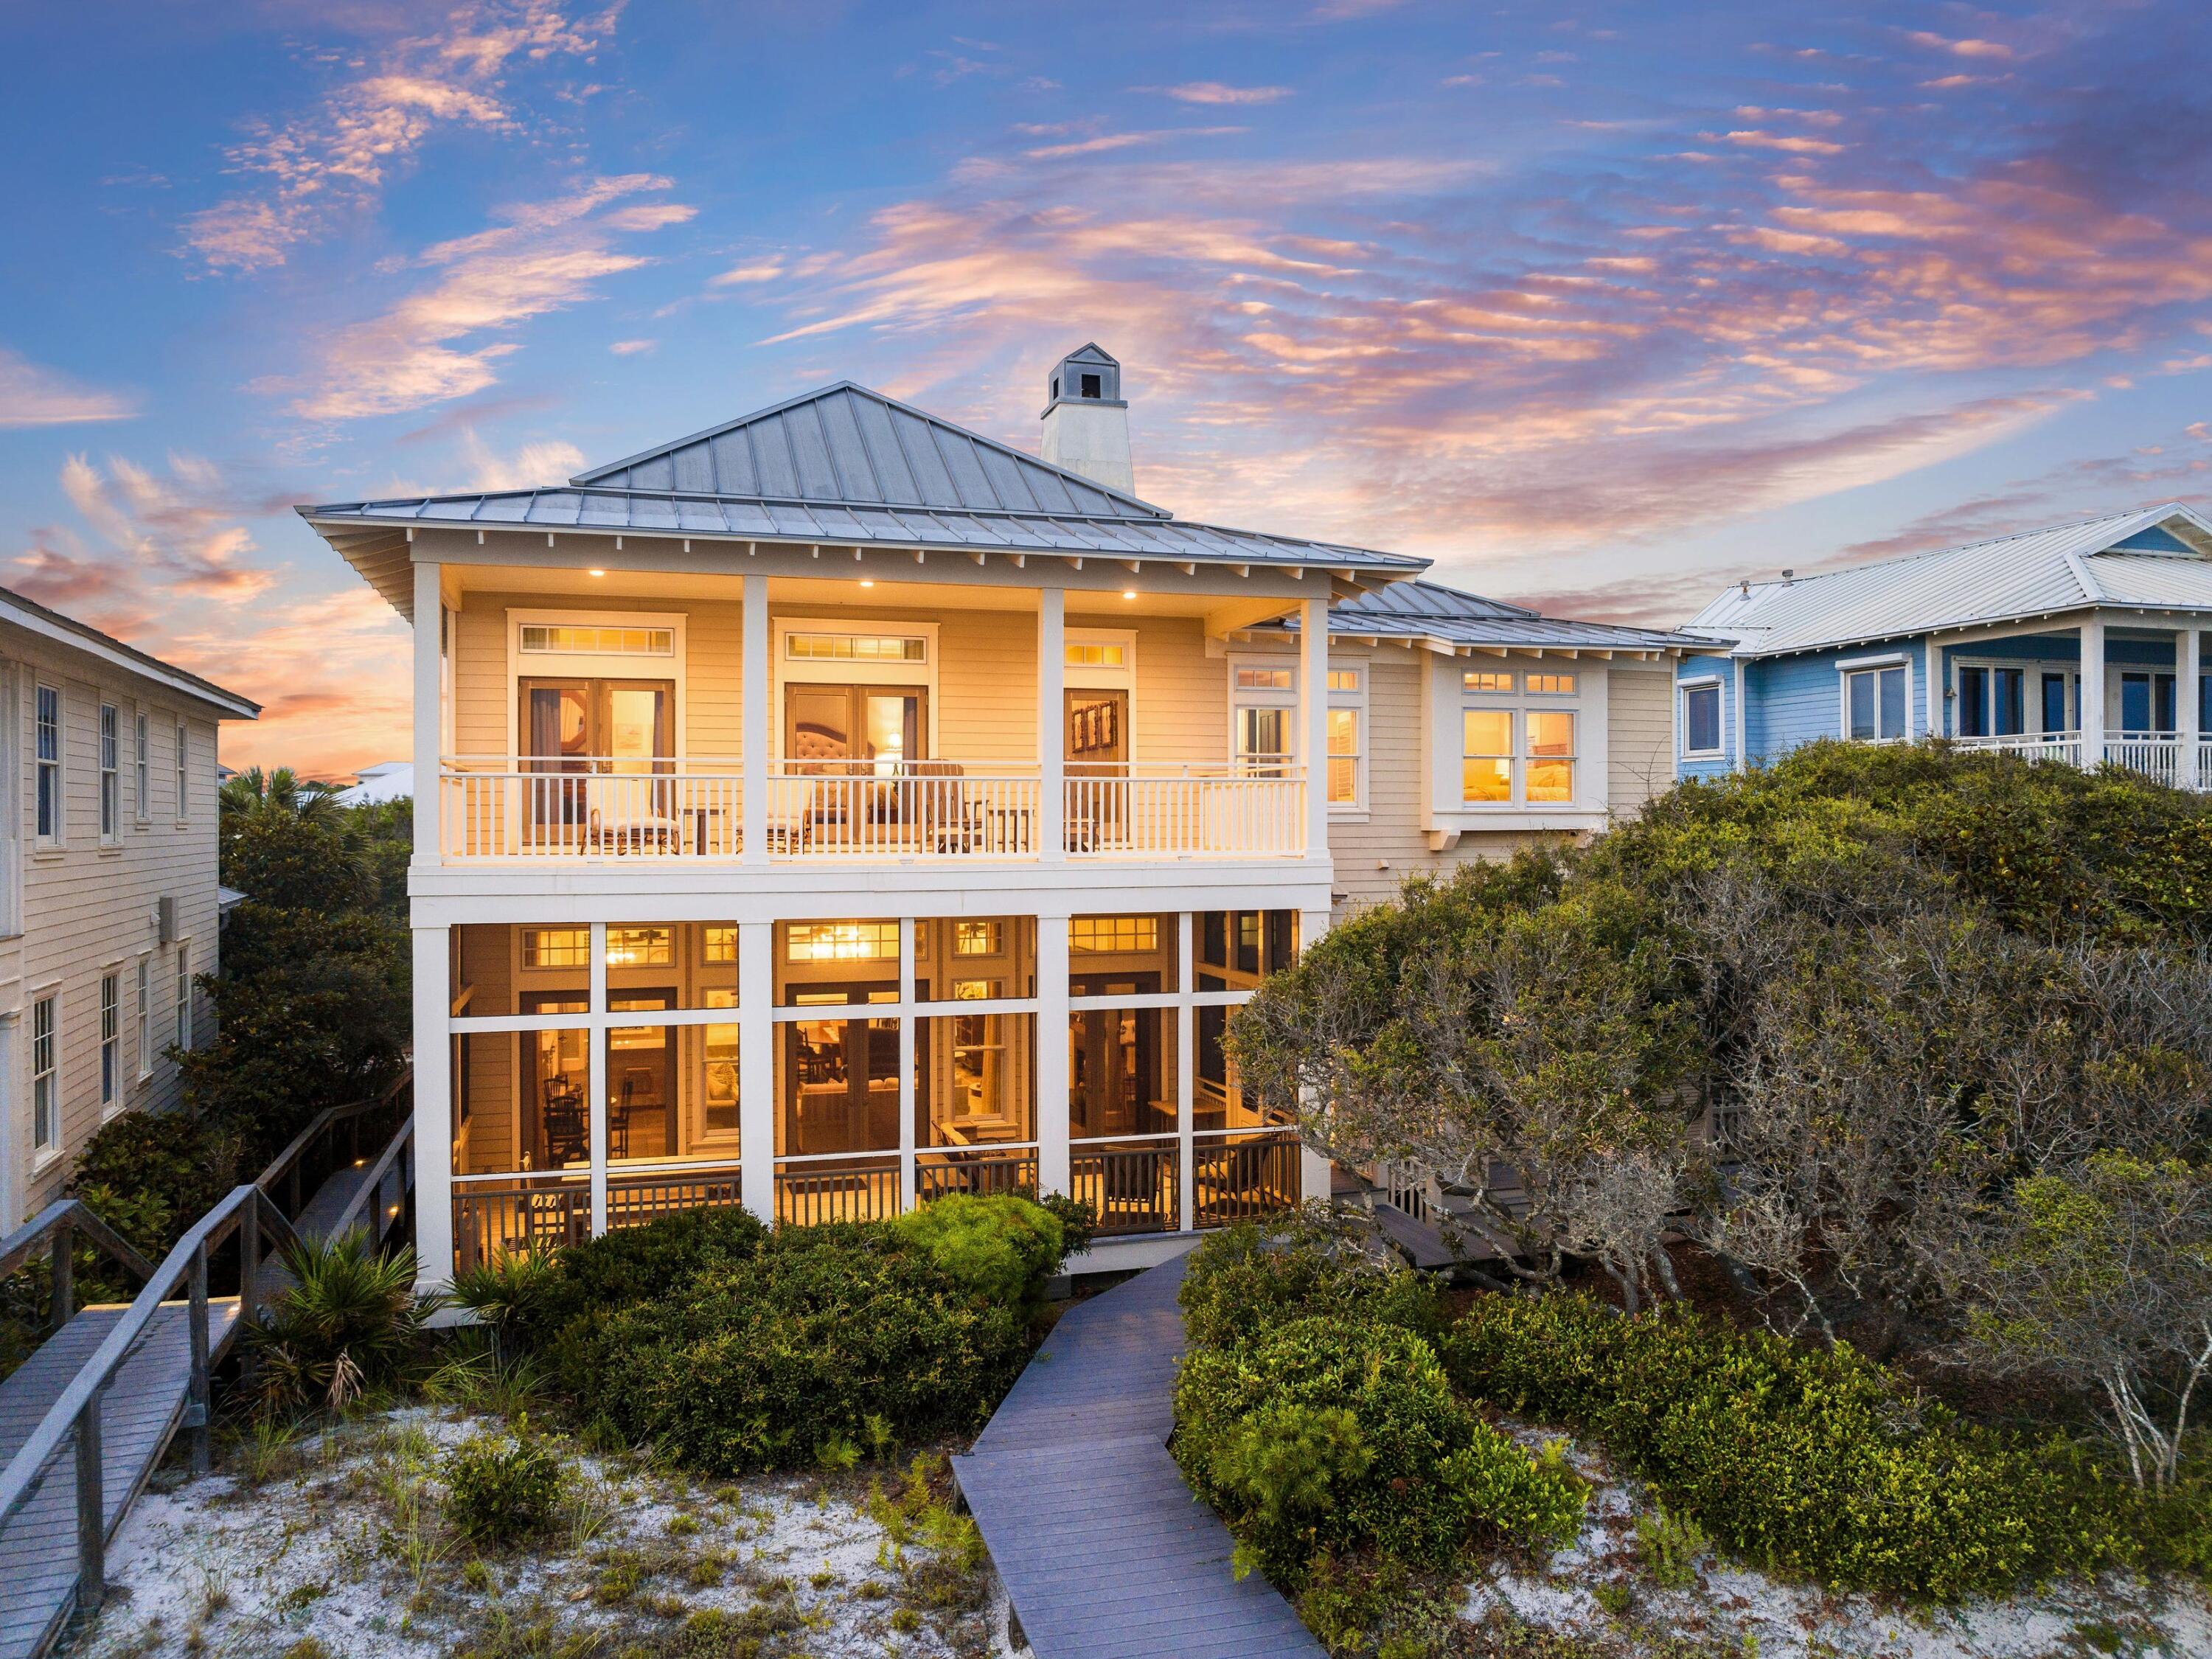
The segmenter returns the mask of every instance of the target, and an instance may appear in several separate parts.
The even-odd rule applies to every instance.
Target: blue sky
[[[0,270],[0,579],[266,701],[270,718],[226,739],[228,757],[343,772],[403,748],[404,642],[398,623],[288,511],[292,501],[545,482],[837,378],[860,380],[1031,448],[1048,364],[1091,337],[1124,361],[1140,492],[1191,516],[1429,555],[1445,580],[1576,615],[1680,620],[1721,583],[2174,497],[2202,501],[2212,452],[2211,22],[2200,4],[1457,6],[1437,3],[1006,5],[228,0],[224,5],[0,6],[15,95],[0,107],[11,254]]]

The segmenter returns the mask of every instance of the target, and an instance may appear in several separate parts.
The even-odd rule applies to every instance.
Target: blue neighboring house
[[[1722,593],[1682,630],[1713,641],[1678,663],[1675,715],[1678,776],[1708,777],[1770,760],[1818,738],[1889,743],[1934,734],[2046,760],[2125,765],[2185,787],[2212,787],[2212,726],[2201,629],[2212,625],[2212,522],[2186,506],[2170,504],[1807,576],[1741,584]]]

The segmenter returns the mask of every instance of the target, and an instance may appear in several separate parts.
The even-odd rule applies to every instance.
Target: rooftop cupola
[[[1042,414],[1042,457],[1048,464],[1072,471],[1125,495],[1134,495],[1126,401],[1121,396],[1119,362],[1095,343],[1087,343],[1062,359],[1050,372],[1048,404]]]

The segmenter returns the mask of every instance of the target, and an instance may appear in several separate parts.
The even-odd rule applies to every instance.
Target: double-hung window
[[[1844,736],[1852,741],[1887,742],[1901,740],[1906,737],[1906,667],[1902,662],[1848,668],[1844,671]]]
[[[133,743],[133,792],[134,819],[143,825],[150,817],[150,723],[149,714],[142,708],[134,713]]]
[[[141,956],[135,966],[135,1048],[137,1074],[142,1080],[151,1075],[155,1060],[151,1008],[151,957]]]
[[[57,1070],[56,999],[52,994],[37,999],[33,1005],[31,1026],[32,1131],[33,1153],[52,1152],[58,1145],[58,1102]]]
[[[1481,708],[1462,711],[1462,801],[1470,804],[1509,803],[1512,798],[1513,710]]]
[[[1717,679],[1686,682],[1680,689],[1681,755],[1684,759],[1707,759],[1719,757],[1723,752],[1722,724],[1722,686]]]
[[[100,1103],[104,1112],[113,1108],[120,1092],[119,1012],[120,981],[118,973],[112,972],[104,975],[100,981]]]
[[[1328,702],[1327,721],[1328,801],[1333,806],[1357,807],[1363,803],[1363,743],[1365,715],[1364,667],[1330,669],[1328,678]]]
[[[175,959],[175,1046],[181,1050],[189,1050],[192,1045],[191,988],[188,945],[179,945]]]
[[[34,695],[35,793],[35,828],[37,841],[48,845],[60,845],[64,833],[62,696],[58,687],[37,685]]]
[[[100,839],[103,844],[113,845],[119,833],[120,809],[120,754],[119,712],[115,704],[101,703],[98,709],[99,823]]]
[[[189,805],[189,736],[187,725],[181,719],[174,724],[174,793],[175,816],[180,823],[187,819]]]

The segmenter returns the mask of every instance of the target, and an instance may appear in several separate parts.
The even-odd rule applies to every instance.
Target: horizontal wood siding
[[[1635,816],[1648,800],[1670,788],[1674,782],[1673,681],[1662,665],[1647,670],[1627,667],[1616,661],[1608,671],[1607,713],[1608,736],[1607,806],[1616,820]]]

